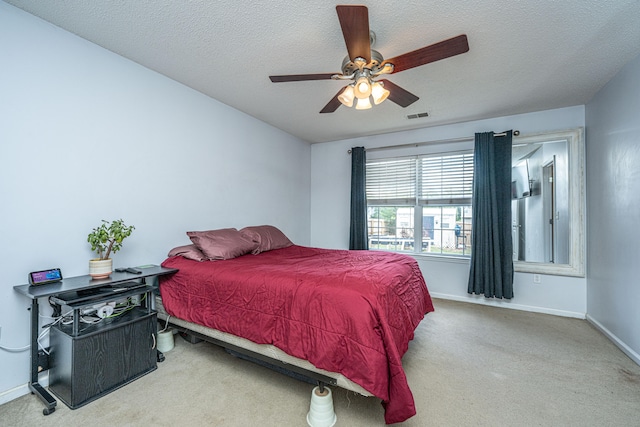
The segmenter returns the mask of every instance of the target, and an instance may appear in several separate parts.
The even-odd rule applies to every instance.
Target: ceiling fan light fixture
[[[371,101],[370,103],[369,97],[365,97],[367,98],[358,98],[357,100],[356,107],[354,107],[358,110],[363,110],[372,108]]]
[[[346,86],[343,92],[338,96],[338,100],[344,105],[347,107],[352,107],[354,103],[354,88],[353,84]]]
[[[354,91],[355,97],[359,99],[363,99],[368,98],[371,94],[371,83],[369,77],[363,76],[358,78],[355,84]]]
[[[379,82],[373,82],[371,92],[373,99],[375,105],[377,105],[384,101],[390,95],[390,91],[384,88],[383,84]]]

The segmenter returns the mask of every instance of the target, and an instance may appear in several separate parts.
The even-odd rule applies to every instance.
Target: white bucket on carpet
[[[336,423],[337,417],[334,410],[331,390],[325,386],[321,392],[319,387],[315,387],[312,392],[310,407],[310,409],[307,415],[307,422],[310,427],[332,427]]]
[[[174,348],[174,338],[172,330],[166,330],[158,333],[158,338],[157,349],[161,352],[167,352]]]

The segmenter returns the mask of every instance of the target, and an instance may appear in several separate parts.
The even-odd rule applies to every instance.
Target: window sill
[[[470,258],[457,257],[453,256],[441,255],[434,255],[411,253],[406,253],[419,261],[440,262],[454,263],[457,264],[469,264]]]
[[[407,255],[411,256],[418,260],[433,262],[444,262],[460,264],[469,264],[470,260],[470,257],[461,257],[455,256],[434,254],[422,253],[405,252],[397,251],[390,251],[379,249],[368,249],[371,251],[376,251],[396,253]]]

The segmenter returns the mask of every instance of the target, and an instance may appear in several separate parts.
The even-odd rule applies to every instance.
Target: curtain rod
[[[474,140],[474,137],[464,137],[462,138],[458,138],[441,140],[412,143],[396,145],[388,146],[384,146],[365,149],[366,152],[380,151],[384,150],[402,148],[412,148],[427,145],[435,144],[450,143],[470,141]],[[503,132],[494,134],[494,136],[501,137],[506,136],[507,132]],[[513,132],[513,136],[520,136],[520,131],[515,129]],[[350,148],[347,152],[349,154],[353,153]]]

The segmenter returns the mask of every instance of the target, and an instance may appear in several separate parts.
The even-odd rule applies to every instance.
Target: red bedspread
[[[416,414],[414,400],[408,385],[401,361],[417,326],[426,313],[433,311],[433,306],[422,275],[414,258],[402,254],[372,251],[327,250],[293,245],[289,247],[223,261],[196,262],[178,256],[165,259],[163,267],[178,268],[179,272],[171,276],[162,276],[160,289],[164,307],[170,315],[195,323],[236,335],[261,344],[272,344],[293,356],[309,361],[318,368],[340,373],[381,399],[384,407],[386,424],[401,422]]]

